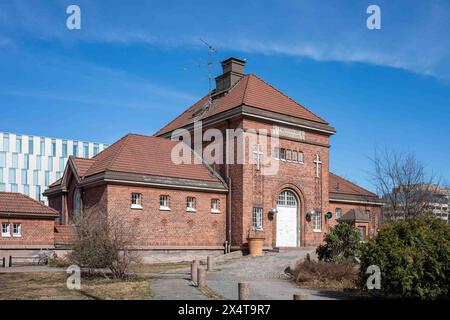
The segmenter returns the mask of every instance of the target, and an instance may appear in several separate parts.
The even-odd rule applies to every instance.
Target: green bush
[[[341,263],[350,259],[358,255],[360,244],[360,234],[358,229],[346,223],[341,223],[332,228],[330,232],[324,236],[324,240],[325,244],[319,246],[316,250],[319,260],[327,262]]]
[[[433,299],[445,297],[449,293],[450,281],[450,226],[440,219],[430,216],[423,216],[404,221],[397,221],[382,227],[377,237],[371,240],[362,248],[360,276],[361,284],[365,285],[368,276],[364,273],[370,265],[378,265],[381,270],[381,291],[387,294],[399,295],[405,298]]]

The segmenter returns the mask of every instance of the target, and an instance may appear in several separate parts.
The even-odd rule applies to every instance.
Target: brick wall
[[[108,211],[110,217],[120,217],[115,219],[126,219],[135,226],[137,237],[136,241],[138,245],[143,247],[164,246],[178,247],[176,246],[207,247],[214,246],[223,248],[226,232],[226,195],[213,193],[190,191],[123,186],[115,185],[107,185]],[[131,209],[131,196],[133,192],[142,194],[142,209]],[[170,211],[160,211],[159,200],[160,195],[170,195]],[[196,198],[197,206],[196,212],[186,212],[186,200],[187,196]],[[211,199],[219,199],[220,205],[220,213],[211,213]]]
[[[11,233],[11,237],[0,237],[0,248],[35,248],[40,247],[45,248],[54,246],[54,218],[8,218],[0,218],[0,223],[11,223],[10,229]],[[21,237],[12,237],[13,228],[12,223],[21,223]]]
[[[381,208],[380,206],[364,204],[354,203],[355,204],[347,203],[342,203],[330,201],[330,210],[333,214],[333,218],[330,222],[331,227],[337,223],[336,221],[335,212],[336,208],[341,208],[341,217],[350,210],[352,209],[364,211],[369,210],[370,212],[370,218],[371,220],[368,226],[368,237],[372,237],[377,234],[377,231],[379,227],[380,218],[381,212]]]

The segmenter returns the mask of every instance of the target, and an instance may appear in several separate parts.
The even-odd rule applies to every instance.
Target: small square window
[[[13,223],[13,237],[20,237],[22,236],[21,231],[21,224],[19,223]]]
[[[138,209],[142,209],[142,195],[139,193],[132,193],[131,198],[131,208]]]
[[[9,237],[11,236],[10,231],[10,223],[2,223],[2,237]]]
[[[214,213],[220,213],[220,206],[219,199],[211,199],[211,212]]]
[[[160,210],[166,210],[166,211],[170,210],[170,197],[167,195],[160,195]]]
[[[194,197],[187,197],[187,204],[186,211],[192,212],[196,212],[196,198]]]

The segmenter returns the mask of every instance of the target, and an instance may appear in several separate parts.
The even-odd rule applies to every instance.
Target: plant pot
[[[250,237],[246,240],[248,241],[249,252],[250,256],[255,257],[259,256],[263,256],[263,249],[265,237]]]

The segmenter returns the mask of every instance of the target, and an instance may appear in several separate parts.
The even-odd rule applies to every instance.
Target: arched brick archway
[[[301,188],[291,183],[283,183],[276,188],[277,192],[273,195],[272,200],[273,208],[279,208],[278,212],[273,222],[272,237],[274,247],[281,247],[284,245],[280,245],[280,240],[276,233],[284,229],[278,223],[292,223],[292,216],[290,221],[286,216],[280,216],[292,214],[292,201],[285,203],[285,206],[279,205],[278,201],[279,197],[282,193],[291,194],[295,197],[296,203],[296,245],[287,245],[287,247],[299,247],[303,245],[305,240],[305,218],[304,220],[305,212],[305,199]],[[285,198],[281,197],[280,201],[282,202]],[[284,242],[281,238],[281,244]]]

